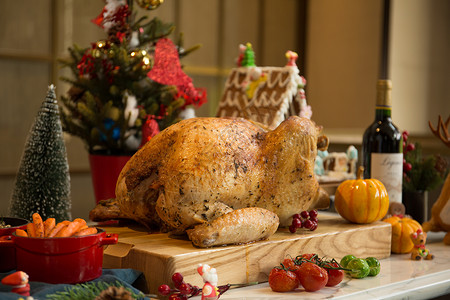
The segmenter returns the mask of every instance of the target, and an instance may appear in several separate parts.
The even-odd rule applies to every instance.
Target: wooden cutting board
[[[172,284],[171,277],[174,272],[180,272],[185,277],[185,281],[201,287],[203,283],[196,270],[198,263],[205,263],[217,269],[219,280],[219,285],[267,281],[271,269],[279,264],[288,255],[294,257],[299,254],[306,253],[316,253],[320,256],[339,259],[348,254],[363,258],[371,256],[381,259],[390,256],[391,242],[391,225],[381,221],[370,224],[351,224],[340,217],[320,214],[318,228],[313,232],[302,229],[293,234],[286,229],[281,229],[268,240],[256,242],[251,244],[208,248],[195,248],[189,240],[175,239],[163,233],[148,233],[144,228],[136,227],[107,226],[101,227],[109,233],[119,233],[119,243],[107,246],[104,252],[103,268],[131,268],[143,272],[146,278],[149,292],[156,293],[160,284]]]

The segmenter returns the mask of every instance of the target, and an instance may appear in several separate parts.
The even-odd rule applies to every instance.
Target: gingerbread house
[[[219,104],[217,117],[241,117],[262,123],[272,129],[276,127],[289,116],[296,115],[310,118],[312,113],[310,106],[307,105],[304,88],[306,81],[304,77],[300,76],[298,67],[295,62],[298,56],[295,52],[289,51],[285,54],[289,62],[283,67],[259,67],[254,65],[252,53],[250,61],[246,58],[244,52],[238,61],[241,66],[232,69],[230,74],[226,81],[224,93]],[[248,43],[245,52],[250,48]],[[248,64],[242,66],[242,62]]]

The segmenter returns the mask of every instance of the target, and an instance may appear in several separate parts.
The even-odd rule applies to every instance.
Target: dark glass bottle
[[[402,135],[392,121],[391,116],[391,94],[392,84],[390,80],[378,80],[377,85],[377,91],[375,121],[366,129],[363,138],[363,146],[362,150],[363,154],[364,178],[375,178],[381,181],[385,186],[388,192],[390,202],[402,202],[403,153],[403,146]]]

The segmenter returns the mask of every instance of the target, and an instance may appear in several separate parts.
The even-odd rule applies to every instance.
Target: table
[[[346,276],[342,282],[336,287],[327,287],[315,292],[307,292],[300,288],[288,293],[276,293],[272,291],[267,283],[242,288],[230,289],[219,298],[222,299],[294,299],[362,299],[366,300],[373,299],[428,299],[444,295],[450,294],[450,245],[444,245],[442,241],[444,233],[438,233],[428,232],[427,248],[435,255],[435,260],[423,261],[412,261],[409,254],[393,254],[388,258],[380,260],[381,266],[381,273],[375,277],[367,277],[363,279],[352,279]],[[219,273],[219,285],[226,284],[220,281]],[[190,299],[200,299],[200,297],[194,297]]]

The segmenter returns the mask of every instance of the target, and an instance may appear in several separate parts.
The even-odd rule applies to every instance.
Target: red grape
[[[308,219],[303,222],[303,227],[307,229],[311,229],[313,226],[313,222],[310,220]]]
[[[297,228],[301,228],[302,226],[302,221],[299,219],[295,218],[294,220],[293,218],[292,225],[293,227]]]
[[[293,219],[300,219],[301,218],[300,214],[294,214],[293,217]]]
[[[297,228],[295,226],[291,225],[290,227],[289,225],[289,230],[291,233],[295,233]]]
[[[300,214],[302,218],[307,219],[309,218],[309,214],[308,211],[302,211]]]
[[[309,214],[310,218],[315,219],[317,219],[318,215],[318,211],[316,210],[311,210],[310,212],[309,210]]]

